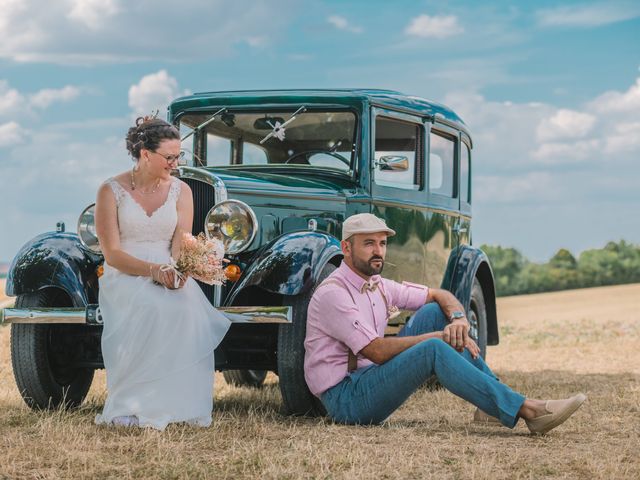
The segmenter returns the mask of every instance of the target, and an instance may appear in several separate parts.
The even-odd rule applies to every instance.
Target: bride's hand
[[[177,289],[182,288],[185,284],[189,274],[184,274],[177,271],[174,267],[170,267],[165,269],[165,273],[167,274],[168,278],[169,285],[165,284],[168,288],[173,289]]]
[[[159,284],[169,289],[174,289],[179,288],[183,285],[176,286],[175,280],[176,276],[176,272],[173,268],[168,265],[160,265],[158,264],[151,267],[151,276],[154,281]]]
[[[182,288],[185,284],[188,278],[188,274],[179,273],[174,269],[173,271],[175,275],[176,275],[178,279],[177,286],[176,288]]]

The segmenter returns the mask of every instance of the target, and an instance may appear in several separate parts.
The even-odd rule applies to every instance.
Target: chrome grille
[[[189,185],[193,193],[194,207],[194,216],[192,230],[193,236],[205,231],[204,230],[204,222],[205,216],[208,212],[215,204],[215,189],[210,185],[200,181],[189,178],[183,178],[182,180]]]
[[[215,189],[209,184],[190,178],[182,178],[183,181],[188,184],[192,191],[194,206],[194,213],[192,231],[193,236],[205,231],[204,226],[205,217],[208,212],[215,204]],[[215,307],[215,293],[216,287],[198,282],[205,295]]]

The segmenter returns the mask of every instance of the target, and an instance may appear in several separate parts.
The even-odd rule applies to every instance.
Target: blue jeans
[[[480,356],[474,360],[466,349],[462,354],[440,339],[430,339],[412,346],[381,365],[369,365],[351,373],[335,386],[322,393],[321,400],[329,415],[337,422],[349,424],[377,424],[382,422],[434,374],[446,389],[500,420],[503,425],[513,428],[518,420],[518,412],[526,398],[500,382]],[[448,324],[440,307],[435,303],[430,303],[418,309],[397,336],[410,336],[442,330]]]

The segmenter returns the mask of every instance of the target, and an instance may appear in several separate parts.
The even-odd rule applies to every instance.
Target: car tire
[[[468,319],[471,326],[470,334],[479,346],[483,359],[486,359],[487,345],[487,318],[486,307],[482,287],[478,279],[474,278],[472,287],[470,305],[468,313]]]
[[[268,372],[265,370],[225,370],[223,374],[225,381],[231,385],[241,387],[262,388]]]
[[[304,358],[305,354],[304,343],[306,332],[307,310],[310,301],[315,290],[337,267],[332,264],[327,264],[321,272],[313,288],[299,295],[285,298],[285,305],[293,307],[293,319],[291,324],[280,325],[278,335],[278,344],[277,359],[279,383],[283,401],[283,410],[285,414],[292,415],[325,416],[326,411],[320,400],[309,391],[304,375]]]
[[[75,368],[71,365],[65,365],[63,359],[57,352],[58,341],[64,334],[66,325],[56,324],[16,324],[11,326],[11,353],[13,372],[18,389],[25,402],[33,409],[54,409],[59,407],[70,408],[80,405],[84,399],[92,383],[94,372],[93,368]],[[42,290],[34,293],[18,295],[14,307],[19,308],[69,306],[67,296],[52,290]]]

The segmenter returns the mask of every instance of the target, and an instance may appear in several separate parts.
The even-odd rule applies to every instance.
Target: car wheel
[[[470,306],[468,314],[468,318],[470,325],[470,335],[476,342],[480,348],[482,357],[486,360],[487,338],[487,316],[486,309],[482,287],[478,279],[474,278],[471,294]]]
[[[242,387],[244,386],[254,388],[258,388],[262,387],[266,378],[268,372],[265,370],[227,370],[223,372],[225,381],[230,384],[235,386]]]
[[[74,346],[72,342],[65,342],[65,333],[76,325],[46,324],[15,324],[11,328],[11,354],[13,371],[17,386],[25,402],[33,409],[51,409],[60,407],[69,408],[81,405],[92,383],[94,372],[93,368],[79,368],[74,366],[73,358]],[[53,290],[42,290],[34,293],[19,295],[16,300],[15,308],[46,307],[56,307],[69,306],[65,295]]]
[[[285,304],[293,308],[293,319],[292,324],[280,325],[278,335],[278,344],[277,359],[279,383],[283,401],[284,413],[292,415],[298,415],[321,416],[326,415],[326,411],[319,399],[312,394],[309,390],[304,377],[304,343],[306,332],[307,308],[316,287],[323,281],[337,268],[333,264],[327,264],[323,269],[314,287],[305,293],[285,299]]]

